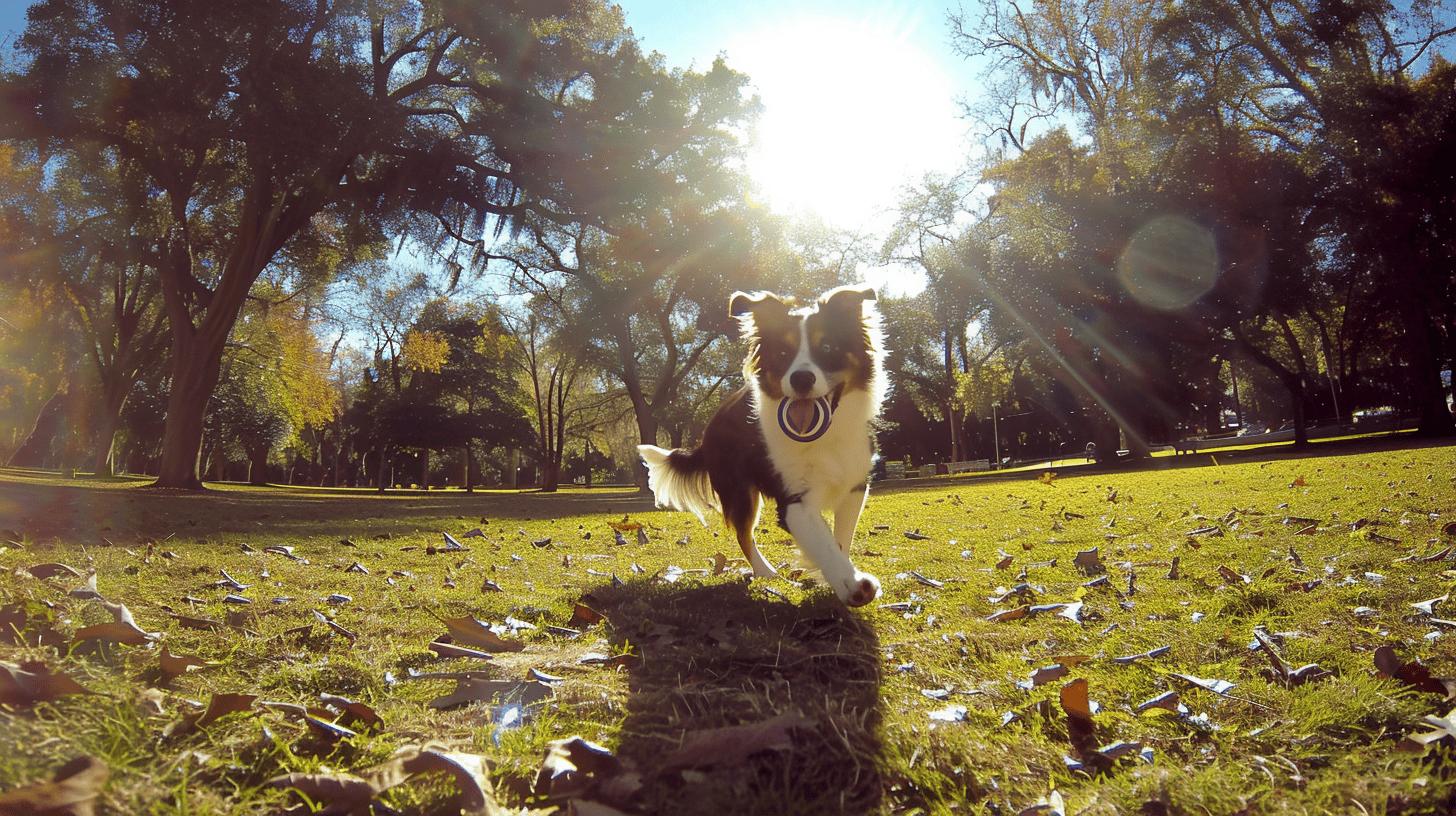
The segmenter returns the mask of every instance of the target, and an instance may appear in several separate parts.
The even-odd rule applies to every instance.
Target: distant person
[[[1097,450],[1095,442],[1088,442],[1085,447],[1085,453],[1086,461],[1091,462],[1096,461],[1097,455]]]

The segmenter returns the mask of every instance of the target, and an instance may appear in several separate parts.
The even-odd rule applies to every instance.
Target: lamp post
[[[999,453],[999,429],[997,415],[999,405],[993,403],[993,442],[994,448],[996,469],[1000,469],[1001,459]]]

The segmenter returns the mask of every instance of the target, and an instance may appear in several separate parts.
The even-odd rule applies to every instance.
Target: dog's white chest
[[[836,499],[843,493],[863,483],[870,470],[872,453],[869,432],[869,396],[860,392],[846,395],[834,413],[830,427],[821,437],[811,442],[801,442],[790,438],[773,422],[761,423],[771,462],[783,481],[786,492],[791,495],[800,495],[822,506]]]

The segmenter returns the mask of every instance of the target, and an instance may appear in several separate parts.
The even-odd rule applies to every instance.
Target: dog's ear
[[[730,298],[729,311],[730,316],[737,318],[754,312],[767,305],[771,305],[779,309],[787,310],[787,305],[777,296],[764,290],[750,294],[739,291],[734,293]]]
[[[829,291],[820,297],[820,302],[822,306],[833,308],[852,308],[857,311],[862,302],[877,300],[877,294],[873,287],[865,285],[839,287]]]

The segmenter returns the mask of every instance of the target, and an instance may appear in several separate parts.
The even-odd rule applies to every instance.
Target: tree
[[[197,488],[203,412],[218,378],[225,343],[253,283],[287,246],[304,254],[319,229],[347,234],[346,248],[370,243],[403,211],[470,213],[469,226],[480,233],[488,217],[534,212],[549,216],[577,199],[608,197],[610,185],[591,184],[580,151],[604,147],[592,132],[615,115],[587,91],[589,79],[624,66],[611,59],[593,61],[595,6],[501,1],[483,7],[451,2],[348,0],[330,4],[275,0],[199,0],[162,4],[132,0],[44,0],[31,8],[20,46],[30,61],[2,92],[24,117],[8,125],[8,135],[92,145],[114,151],[164,198],[168,214],[157,237],[162,244],[161,287],[172,335],[171,395],[158,486]],[[543,91],[545,76],[579,76],[580,86],[568,97]]]
[[[509,337],[515,346],[514,360],[524,386],[524,400],[534,454],[542,469],[541,487],[544,492],[553,492],[558,489],[563,470],[563,461],[569,442],[586,437],[613,403],[620,403],[621,393],[601,387],[602,373],[589,364],[585,345],[572,337],[567,327],[577,321],[568,321],[560,312],[561,297],[559,293],[555,299],[537,295],[527,301],[519,312],[505,315]]]
[[[1456,431],[1440,385],[1441,354],[1451,315],[1452,266],[1449,262],[1449,220],[1435,214],[1449,208],[1450,148],[1450,73],[1430,55],[1456,32],[1447,4],[1436,2],[1397,4],[1360,0],[1324,4],[1199,2],[1181,4],[1170,18],[1167,39],[1172,67],[1211,115],[1298,156],[1305,165],[1320,168],[1327,217],[1341,225],[1346,246],[1379,270],[1381,294],[1396,322],[1405,371],[1404,390],[1420,417],[1420,433],[1434,435]]]
[[[959,231],[957,221],[963,214],[967,194],[964,178],[927,176],[918,186],[905,188],[902,192],[896,221],[882,247],[880,260],[917,268],[926,278],[925,298],[928,302],[940,335],[940,379],[926,394],[945,416],[950,434],[948,455],[952,461],[962,461],[968,456],[963,438],[964,420],[958,397],[957,374],[970,370],[966,347],[969,324],[984,310],[973,284],[973,275],[968,266],[975,261],[954,250]]]

